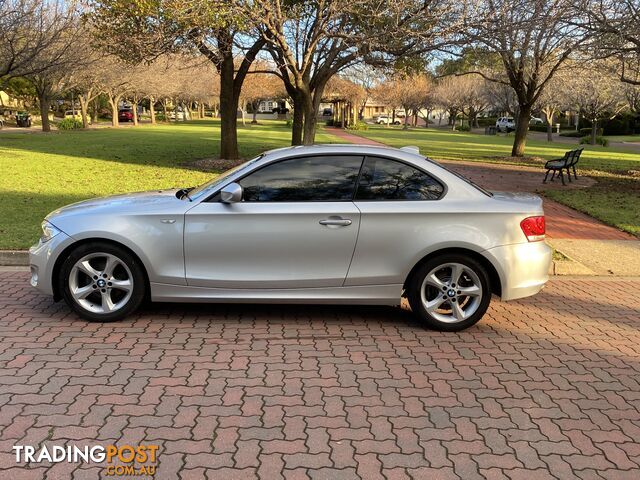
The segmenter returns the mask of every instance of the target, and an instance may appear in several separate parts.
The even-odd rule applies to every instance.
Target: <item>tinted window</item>
[[[362,162],[362,157],[346,156],[318,156],[297,158],[283,161],[267,166],[247,176],[239,182],[244,189],[243,200],[249,202],[289,202],[312,201],[348,201],[352,199],[356,181]]]
[[[429,175],[417,169],[403,163],[387,159],[371,157],[366,158],[356,196],[356,200],[434,200],[440,198],[444,190],[443,186]]]

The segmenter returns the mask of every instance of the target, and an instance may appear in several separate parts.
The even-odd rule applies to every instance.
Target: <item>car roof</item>
[[[382,155],[400,158],[411,157],[412,160],[424,160],[426,157],[422,155],[404,150],[386,146],[359,144],[315,144],[310,146],[298,146],[286,147],[275,149],[265,152],[265,156],[272,157],[285,157],[290,155],[306,155],[337,154]]]

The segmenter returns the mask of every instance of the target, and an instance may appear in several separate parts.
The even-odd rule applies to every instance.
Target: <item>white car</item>
[[[66,110],[64,116],[65,119],[70,118],[75,118],[80,121],[82,120],[81,112],[78,110]],[[87,121],[90,125],[91,119],[88,115],[87,117]]]
[[[493,293],[508,301],[533,295],[547,283],[551,251],[544,241],[545,227],[541,198],[529,194],[489,193],[411,149],[401,150],[376,146],[342,145],[319,145],[287,148],[268,152],[231,170],[198,187],[138,193],[89,200],[58,209],[45,218],[41,240],[30,249],[31,284],[56,299],[64,299],[77,314],[91,321],[114,321],[134,312],[146,297],[153,301],[400,305],[401,297],[406,297],[415,315],[431,328],[452,331],[472,326],[485,314]]]
[[[508,133],[515,130],[515,121],[513,117],[499,117],[496,122],[496,129],[500,132],[504,132]]]
[[[395,119],[392,119],[390,116],[386,115],[380,115],[375,117],[374,116],[374,121],[376,124],[385,125],[393,124],[396,125],[400,125],[401,123],[400,117],[397,114]]]

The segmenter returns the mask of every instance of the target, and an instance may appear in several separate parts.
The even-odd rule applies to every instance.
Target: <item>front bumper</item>
[[[50,295],[54,295],[53,286],[53,270],[56,260],[61,252],[69,245],[73,243],[73,239],[63,232],[60,232],[44,244],[37,244],[31,247],[29,251],[29,256],[31,275],[30,284],[43,293]]]
[[[497,271],[501,281],[501,298],[506,301],[522,298],[536,294],[543,288],[549,278],[549,270],[552,260],[552,249],[543,241],[507,245],[493,248],[482,252],[491,260]]]

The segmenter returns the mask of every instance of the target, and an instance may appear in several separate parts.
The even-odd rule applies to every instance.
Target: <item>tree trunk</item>
[[[138,126],[139,122],[138,121],[138,101],[136,97],[132,102],[133,123],[134,126]]]
[[[593,119],[592,121],[591,138],[591,145],[596,145],[598,129],[598,123],[597,119]]]
[[[253,101],[251,105],[252,105],[252,124],[256,124],[258,123],[257,116],[257,106],[258,102],[257,101]]]
[[[155,100],[153,96],[149,97],[150,111],[151,124],[154,125],[156,124],[155,107]]]
[[[118,109],[119,97],[113,97],[109,96],[109,101],[112,111],[112,127],[118,127],[119,125],[118,114]]]
[[[404,118],[403,130],[408,130],[409,126],[409,110],[406,108],[404,108],[405,117]]]
[[[291,145],[294,146],[298,145],[302,145],[303,138],[304,116],[304,111],[303,102],[298,91],[290,95],[292,99],[293,104],[292,127],[292,136]]]
[[[553,142],[553,126],[552,124],[548,119],[547,124],[547,141],[549,142]]]
[[[525,149],[531,111],[531,106],[527,105],[521,105],[519,109],[516,126],[514,143],[512,149],[512,157],[523,157]]]
[[[40,113],[41,113],[42,131],[45,132],[50,132],[51,128],[49,119],[50,99],[45,95],[39,95]]]
[[[89,125],[88,120],[88,97],[84,96],[85,95],[80,95],[79,98],[81,113],[81,118],[83,125],[83,129],[87,129]]]
[[[164,120],[162,121],[167,122],[168,120],[168,114],[167,103],[167,99],[165,99],[162,103],[163,112]]]
[[[221,128],[220,158],[224,159],[233,160],[239,158],[237,139],[237,120],[238,98],[234,92],[234,65],[232,60],[224,59],[220,69],[220,106]]]

